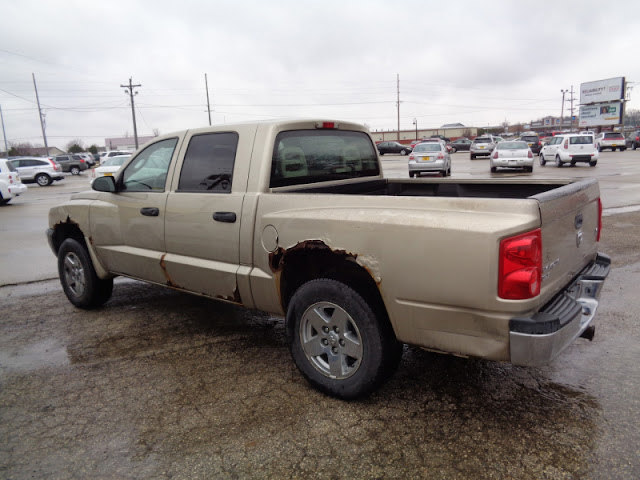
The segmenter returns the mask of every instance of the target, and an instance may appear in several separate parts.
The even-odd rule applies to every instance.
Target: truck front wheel
[[[357,292],[348,286],[336,280],[321,278],[304,283],[292,297],[287,313],[287,331],[291,354],[296,365],[310,383],[324,393],[343,399],[351,399],[367,395],[383,383],[396,369],[402,353],[402,345],[397,342],[385,315],[379,312]]]
[[[98,278],[86,248],[75,239],[69,238],[63,242],[58,252],[58,268],[60,280],[64,291],[70,302],[79,308],[90,309],[98,307],[105,303],[111,297],[113,286],[113,279],[102,279]]]

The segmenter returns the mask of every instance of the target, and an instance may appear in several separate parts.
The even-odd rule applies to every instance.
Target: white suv
[[[539,155],[539,161],[541,166],[545,166],[547,161],[555,161],[556,167],[562,167],[566,162],[572,166],[579,162],[583,162],[588,163],[592,167],[596,166],[599,156],[598,150],[595,145],[593,135],[589,134],[563,134],[554,136],[551,141],[542,148]]]
[[[624,137],[621,133],[617,132],[602,132],[597,136],[595,142],[599,152],[605,149],[609,149],[612,151],[616,151],[616,149],[620,149],[620,151],[626,151],[626,142]]]
[[[41,186],[46,186],[50,185],[55,181],[62,180],[64,177],[61,166],[48,158],[26,157],[10,159],[9,161],[19,174],[24,183],[34,182]]]
[[[11,199],[23,193],[27,190],[27,186],[21,182],[19,175],[9,161],[3,158],[0,158],[0,206],[9,203]]]

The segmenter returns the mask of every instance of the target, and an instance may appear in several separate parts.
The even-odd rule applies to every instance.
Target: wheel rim
[[[308,307],[302,316],[300,328],[300,339],[305,356],[315,369],[325,376],[334,379],[345,379],[355,374],[360,366],[364,351],[360,333],[352,317],[340,306],[330,302],[319,302]]]
[[[37,181],[38,185],[43,186],[49,185],[48,184],[48,178],[44,176],[38,176]]]
[[[72,294],[79,297],[83,295],[86,287],[85,282],[85,275],[83,267],[79,257],[74,252],[69,252],[65,255],[63,265],[65,282]]]

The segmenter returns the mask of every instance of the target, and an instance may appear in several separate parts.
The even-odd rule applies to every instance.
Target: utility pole
[[[563,120],[564,110],[565,98],[565,94],[570,90],[566,89],[561,89],[562,97],[561,113],[560,120],[560,130],[562,130],[564,122]]]
[[[6,137],[6,133],[5,129],[4,122],[1,105],[0,106],[0,118],[2,126],[4,140],[5,150],[7,158],[8,158],[9,154],[9,151]]]
[[[400,138],[400,101],[399,80],[399,74],[397,74],[397,139],[399,142]]]
[[[206,93],[207,101],[207,108],[208,112],[209,126],[213,125],[212,124],[211,117],[211,113],[209,95],[209,91],[208,86],[207,75],[206,73],[204,74],[205,78]]]
[[[141,87],[141,84],[132,85],[132,78],[130,77],[128,85],[121,85],[121,88],[125,88],[125,93],[130,95],[131,106],[132,112],[133,124],[135,143],[136,151],[139,146],[138,141],[137,128],[136,123],[134,101],[134,95],[137,95],[138,93],[136,90],[135,94],[133,89],[137,87]]]
[[[46,155],[47,157],[49,156],[49,152],[47,140],[45,132],[45,127],[42,113],[36,84],[35,76],[32,72],[32,75],[34,86],[37,102],[39,113],[39,115],[41,126],[44,142]]]
[[[415,126],[415,134],[416,142],[418,139],[418,125],[417,118],[414,118],[413,123]]]
[[[570,95],[571,113],[571,131],[573,131],[574,119],[574,96],[573,85],[571,85]]]

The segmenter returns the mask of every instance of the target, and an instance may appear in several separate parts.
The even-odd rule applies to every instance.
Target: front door
[[[92,203],[91,228],[97,255],[109,271],[162,284],[168,283],[161,264],[165,249],[165,231],[164,227],[171,161],[175,153],[178,137],[173,137],[153,143],[140,152],[117,178],[117,193],[100,193],[99,201]]]

